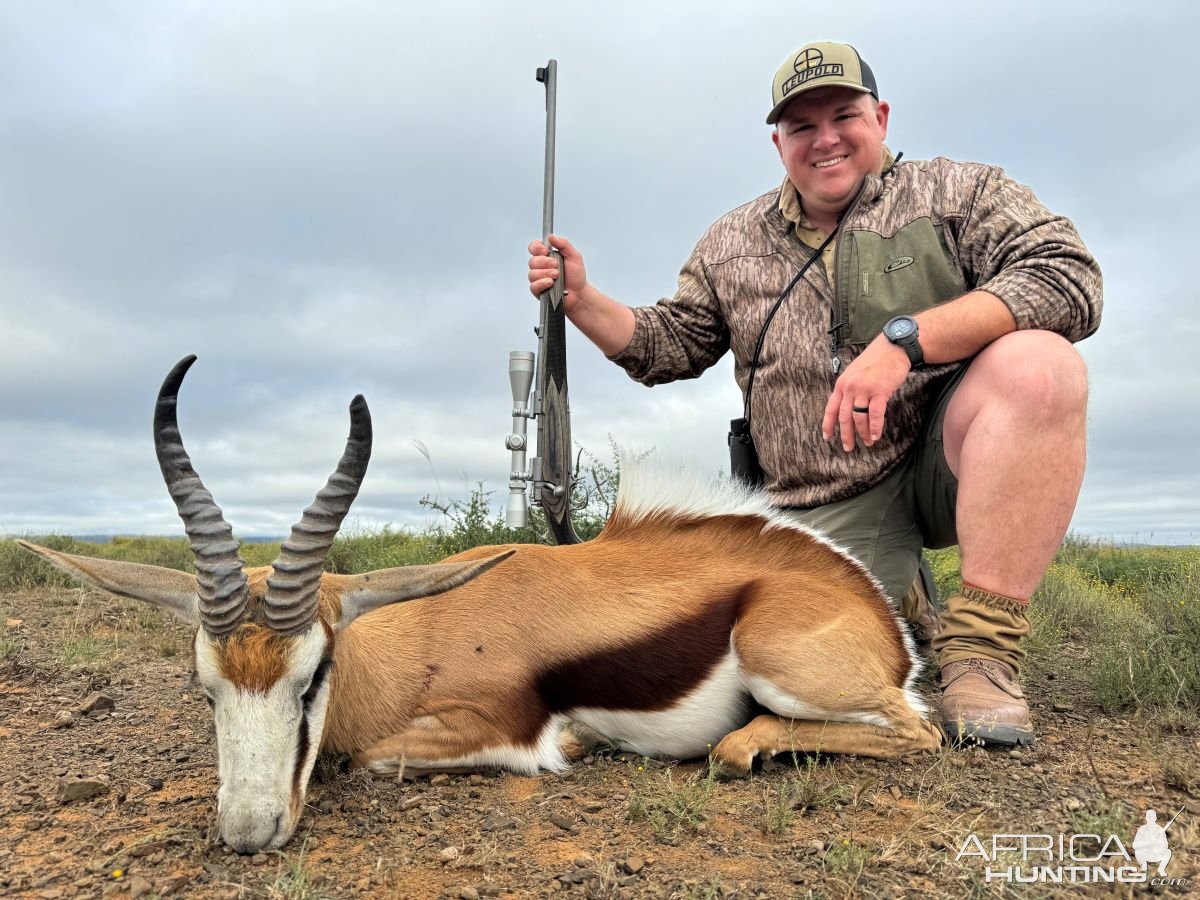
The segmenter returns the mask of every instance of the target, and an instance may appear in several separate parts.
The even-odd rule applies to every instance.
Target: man
[[[1145,813],[1145,824],[1140,826],[1134,837],[1133,846],[1136,859],[1144,872],[1151,863],[1158,863],[1157,874],[1166,877],[1166,867],[1172,856],[1166,834],[1166,828],[1157,824],[1156,810],[1150,809]]]
[[[942,716],[950,737],[1006,745],[1030,743],[1033,735],[1027,703],[1017,683],[1028,603],[1068,527],[1084,472],[1086,368],[1072,345],[1098,327],[1102,300],[1099,268],[1068,220],[1050,213],[1031,192],[994,167],[946,160],[898,162],[884,145],[891,107],[879,98],[873,73],[852,46],[814,42],[789,57],[775,75],[768,123],[787,176],[782,185],[720,218],[701,239],[682,270],[676,295],[652,307],[626,308],[589,283],[581,254],[565,238],[551,237],[565,265],[566,316],[633,378],[647,385],[697,376],[731,348],[744,396],[763,322],[793,276],[823,244],[822,265],[812,265],[787,295],[763,339],[752,392],[751,428],[771,499],[793,517],[822,530],[859,557],[895,599],[913,583],[922,548],[960,544],[963,588],[949,599],[932,644],[941,664]],[[553,284],[558,265],[539,241],[530,245],[529,281],[535,297]]]

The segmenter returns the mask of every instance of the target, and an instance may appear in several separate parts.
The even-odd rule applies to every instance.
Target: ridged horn
[[[326,557],[336,535],[358,492],[370,458],[372,438],[372,427],[368,405],[361,394],[350,403],[351,428],[344,453],[336,469],[284,543],[268,577],[264,608],[267,624],[274,630],[285,635],[298,633],[308,628],[317,616],[321,575]]]
[[[195,471],[183,445],[177,422],[177,395],[185,375],[197,357],[190,354],[175,365],[164,381],[157,397],[153,426],[156,455],[166,484],[182,520],[194,554],[198,585],[199,612],[203,628],[214,637],[225,636],[237,626],[245,611],[248,597],[248,587],[243,562],[238,553],[239,545],[221,511]]]

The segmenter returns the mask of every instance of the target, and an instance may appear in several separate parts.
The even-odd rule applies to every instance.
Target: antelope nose
[[[222,839],[229,848],[240,854],[253,854],[265,849],[272,849],[282,843],[278,838],[284,826],[285,815],[283,809],[263,803],[254,805],[235,806],[227,810],[222,818],[221,833]]]

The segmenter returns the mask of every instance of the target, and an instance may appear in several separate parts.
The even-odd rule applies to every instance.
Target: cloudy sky
[[[540,233],[544,107],[534,68],[559,59],[557,228],[582,247],[594,283],[633,306],[672,293],[679,266],[710,221],[779,182],[783,174],[764,121],[773,70],[794,49],[812,38],[850,40],[871,64],[892,110],[888,146],[912,159],[940,155],[997,163],[1075,223],[1104,268],[1107,304],[1100,333],[1079,346],[1092,371],[1090,466],[1072,528],[1085,536],[1200,544],[1198,311],[1195,274],[1200,132],[1191,97],[1197,83],[1195,3],[950,3],[621,3],[157,2],[127,2],[4,4],[0,18],[0,533],[182,533],[154,461],[150,431],[153,397],[166,371],[188,352],[200,356],[181,392],[181,428],[195,464],[240,534],[282,534],[325,481],[343,446],[350,397],[367,395],[377,430],[372,466],[351,521],[421,526],[431,520],[419,497],[462,498],[481,479],[503,500],[509,465],[508,351],[532,348],[536,305],[525,289],[525,244]],[[568,347],[575,441],[607,458],[607,438],[690,457],[715,473],[726,466],[725,430],[741,405],[728,359],[695,381],[645,390],[573,333]]]

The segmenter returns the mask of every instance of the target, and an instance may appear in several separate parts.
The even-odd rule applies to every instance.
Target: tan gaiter
[[[899,604],[902,615],[907,622],[914,625],[918,624],[922,614],[931,604],[919,574],[901,599]]]
[[[931,648],[937,653],[940,665],[971,658],[985,658],[1005,663],[1017,674],[1026,655],[1019,642],[1031,633],[1031,627],[1026,615],[1028,603],[1001,595],[988,592],[964,583],[962,591],[950,597],[947,602],[947,608],[940,616],[942,630],[931,642]]]

